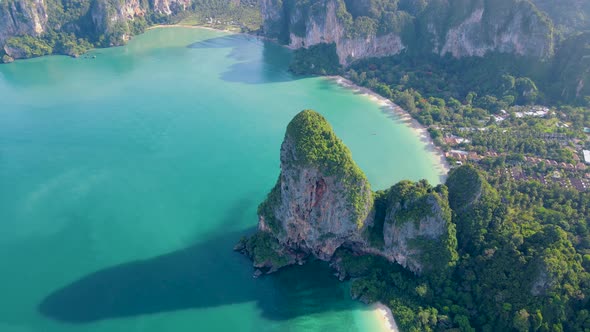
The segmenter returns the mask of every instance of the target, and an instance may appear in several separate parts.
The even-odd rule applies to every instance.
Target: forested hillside
[[[393,1],[388,0],[338,1],[334,0],[308,1],[286,0],[280,8],[275,0],[264,0],[263,12],[265,32],[283,42],[298,48],[292,70],[301,74],[317,74],[342,73],[351,68],[358,72],[375,72],[377,81],[386,85],[389,90],[398,90],[400,85],[407,85],[404,79],[399,85],[401,73],[420,76],[423,85],[438,85],[441,91],[441,84],[453,84],[462,90],[451,94],[454,99],[463,100],[469,92],[476,92],[481,97],[490,96],[497,100],[480,101],[501,108],[534,102],[561,103],[584,105],[590,93],[588,73],[588,51],[590,47],[586,31],[589,26],[590,6],[588,2],[573,0],[562,2],[515,0]],[[522,89],[527,89],[527,98],[510,93],[515,99],[499,91],[504,75],[530,80],[530,89],[520,84]],[[430,98],[434,92],[416,89]],[[324,46],[333,43],[335,47]]]
[[[359,256],[347,250],[338,253],[342,272],[355,278],[352,285],[354,295],[367,301],[378,300],[389,304],[402,331],[587,331],[590,327],[590,315],[589,311],[590,281],[587,271],[590,266],[588,223],[590,219],[590,195],[557,187],[545,188],[533,182],[518,184],[487,175],[469,165],[453,170],[447,182],[450,205],[453,210],[453,221],[456,225],[460,259],[451,273],[432,276],[415,276],[376,257]],[[488,179],[495,182],[493,188]]]
[[[553,22],[558,34],[561,36],[566,36],[572,33],[590,29],[590,2],[585,0],[563,0],[559,1],[549,0],[533,0],[533,3],[542,11],[550,17]]]

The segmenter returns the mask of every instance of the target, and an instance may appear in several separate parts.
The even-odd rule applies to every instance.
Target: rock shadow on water
[[[272,275],[254,279],[251,262],[241,255],[232,251],[233,246],[245,232],[231,232],[212,237],[208,240],[186,248],[152,258],[130,262],[106,268],[83,277],[49,294],[38,306],[38,311],[45,316],[58,321],[75,324],[83,324],[109,319],[130,317],[182,310],[215,307],[243,303],[255,302],[264,318],[272,320],[287,320],[302,316],[329,311],[351,310],[359,307],[349,299],[348,290],[334,277],[326,264],[314,262],[307,265],[288,268]],[[245,233],[253,233],[253,228]]]
[[[292,52],[286,48],[275,43],[252,36],[241,34],[236,34],[220,37],[212,38],[194,43],[187,46],[194,49],[231,48],[228,57],[236,61],[225,72],[221,73],[221,79],[227,82],[253,84],[261,84],[293,81],[305,77],[298,77],[289,72],[288,68],[292,58]]]

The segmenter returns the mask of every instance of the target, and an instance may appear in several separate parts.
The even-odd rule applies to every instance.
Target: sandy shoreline
[[[407,112],[390,100],[382,96],[367,88],[361,87],[349,80],[341,76],[324,76],[328,79],[333,81],[339,85],[352,90],[357,93],[367,96],[395,116],[414,131],[425,145],[427,150],[434,153],[435,157],[435,169],[439,172],[441,183],[444,183],[449,172],[450,168],[443,151],[435,145],[426,128],[423,126]],[[180,28],[203,29],[228,33],[233,34],[243,34],[257,38],[261,40],[267,39],[265,37],[224,29],[218,29],[210,27],[195,25],[172,24],[170,25],[155,25],[148,28],[147,30],[159,28]]]
[[[401,121],[412,129],[419,137],[422,142],[425,143],[428,151],[433,152],[436,157],[435,164],[436,169],[440,172],[441,183],[443,183],[450,169],[444,153],[440,148],[435,145],[426,128],[423,126],[407,112],[387,98],[383,97],[367,88],[361,87],[355,84],[351,81],[341,76],[327,76],[328,79],[338,84],[339,85],[352,90],[356,93],[368,96],[369,98],[377,103],[387,111],[392,113]]]
[[[161,25],[156,25],[150,26],[145,30],[150,30],[158,28],[180,28],[201,29],[210,30],[214,31],[230,33],[235,34],[243,34],[242,32],[232,31],[234,30],[222,29],[218,29],[210,27],[197,25],[179,24],[159,24]]]
[[[380,332],[399,332],[399,329],[394,319],[394,317],[391,311],[388,307],[383,304],[378,302],[372,306],[375,313],[379,322],[381,327]]]
[[[277,42],[274,40],[261,35],[244,32],[233,30],[225,29],[221,29],[205,26],[198,25],[178,24],[165,24],[163,25],[156,25],[148,27],[146,30],[150,30],[158,28],[181,28],[198,29],[202,29],[230,34],[237,35],[242,35],[254,38],[261,41]],[[277,45],[293,50],[294,49],[286,45],[281,45],[277,43]]]

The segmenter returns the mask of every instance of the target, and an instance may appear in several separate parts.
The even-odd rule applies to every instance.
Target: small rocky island
[[[425,181],[416,182],[403,181],[393,186],[388,191],[373,192],[366,177],[354,161],[350,151],[336,135],[327,120],[315,111],[305,110],[298,114],[288,125],[280,153],[281,171],[278,181],[258,210],[259,218],[258,232],[249,238],[244,238],[235,248],[252,259],[257,270],[254,276],[274,272],[283,267],[294,264],[302,264],[309,259],[318,259],[330,262],[338,269],[338,251],[345,250],[354,255],[369,255],[385,257],[389,262],[395,262],[418,275],[441,272],[453,266],[458,258],[457,251],[456,226],[452,223],[447,187],[442,185],[433,187]],[[347,272],[341,270],[341,276]]]

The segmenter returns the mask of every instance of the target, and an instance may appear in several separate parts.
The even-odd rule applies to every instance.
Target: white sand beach
[[[435,154],[436,158],[436,167],[441,175],[441,183],[445,180],[450,168],[443,151],[435,145],[426,128],[423,126],[407,112],[390,100],[367,88],[358,86],[351,81],[341,76],[328,76],[327,78],[346,88],[351,89],[357,93],[367,96],[396,116],[399,120],[403,122],[415,131],[416,133],[425,144],[427,149]]]
[[[146,30],[156,29],[163,28],[183,28],[198,29],[202,29],[216,31],[230,33],[239,33],[237,32],[232,30],[226,29],[218,29],[211,27],[200,25],[178,24],[160,24],[162,25],[157,25],[149,26]]]
[[[398,328],[393,315],[391,311],[388,307],[381,303],[377,303],[371,306],[373,311],[374,311],[376,318],[379,322],[380,330],[375,332],[399,332]]]

